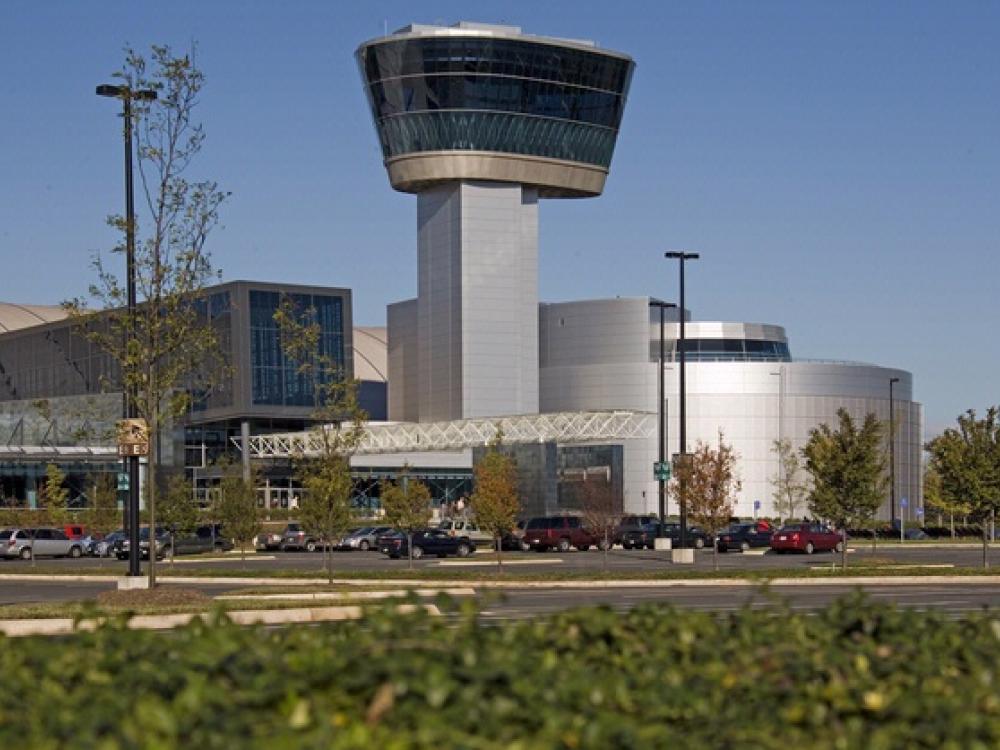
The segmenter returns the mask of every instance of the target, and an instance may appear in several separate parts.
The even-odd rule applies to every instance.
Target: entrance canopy
[[[429,451],[456,451],[489,444],[501,430],[504,444],[517,444],[555,442],[561,444],[650,438],[656,433],[656,413],[620,411],[564,412],[491,418],[468,419],[431,423],[390,423],[368,424],[356,454],[378,454]],[[318,430],[261,435],[249,437],[248,449],[251,458],[276,459],[320,454],[324,445]],[[321,429],[338,429],[332,425]]]

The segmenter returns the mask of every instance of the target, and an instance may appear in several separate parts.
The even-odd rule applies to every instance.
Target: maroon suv
[[[811,555],[814,551],[841,551],[843,542],[840,533],[833,531],[823,524],[813,523],[803,523],[784,526],[771,537],[770,546],[775,552],[801,551]]]
[[[557,549],[561,552],[568,552],[572,546],[582,551],[598,544],[598,538],[585,528],[580,517],[572,516],[535,517],[529,520],[525,527],[523,543],[532,549],[539,551],[544,551],[553,548]]]

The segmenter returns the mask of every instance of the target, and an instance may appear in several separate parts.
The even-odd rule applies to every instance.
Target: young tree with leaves
[[[408,549],[408,566],[412,568],[413,533],[427,526],[431,517],[431,494],[426,484],[409,476],[409,467],[405,465],[396,481],[384,481],[380,483],[380,498],[386,524],[407,535]]]
[[[140,194],[136,227],[135,269],[138,306],[133,314],[127,310],[127,282],[98,256],[94,262],[97,279],[90,287],[88,299],[77,299],[66,305],[86,337],[112,359],[118,370],[117,379],[105,385],[133,393],[137,415],[149,424],[148,515],[151,527],[156,527],[160,432],[189,411],[196,393],[203,395],[224,381],[229,371],[218,333],[205,317],[206,286],[217,278],[206,246],[209,235],[218,222],[219,208],[227,196],[212,180],[193,180],[187,175],[206,138],[194,112],[204,84],[204,74],[195,64],[194,53],[175,55],[168,46],[153,46],[148,57],[128,47],[124,66],[115,75],[132,104]],[[112,251],[124,255],[129,227],[125,217],[118,215],[109,218],[109,224],[120,232],[123,240]],[[157,92],[156,101],[143,101],[131,95],[144,89]],[[155,585],[155,555],[148,563],[150,586]]]
[[[988,409],[984,417],[978,419],[973,409],[958,417],[957,427],[949,428],[924,446],[930,455],[930,465],[940,478],[940,496],[945,503],[967,507],[969,516],[982,527],[982,560],[984,568],[989,567],[989,526],[1000,508],[1000,407],[995,406]]]
[[[780,516],[784,519],[792,519],[797,517],[797,508],[804,503],[809,493],[809,486],[803,470],[801,458],[793,448],[790,440],[786,439],[773,441],[772,452],[777,456],[778,466],[776,474],[772,477],[774,506]]]
[[[166,488],[160,499],[158,516],[161,524],[167,529],[170,539],[170,559],[173,563],[176,553],[176,538],[192,534],[197,528],[200,517],[199,508],[195,499],[192,486],[182,472],[173,472],[166,483]]]
[[[713,567],[718,571],[718,549],[717,536],[720,531],[728,526],[733,513],[735,498],[741,488],[741,482],[736,473],[737,456],[732,446],[725,443],[723,434],[720,430],[718,437],[718,446],[714,448],[701,440],[692,454],[678,464],[672,483],[673,490],[679,501],[683,492],[689,518],[708,533],[713,545]]]
[[[231,537],[240,550],[241,563],[245,564],[246,556],[246,548],[260,532],[263,527],[262,514],[258,504],[255,478],[252,473],[249,479],[243,476],[241,466],[230,465],[225,468],[219,485],[215,513],[226,535]]]
[[[594,478],[586,477],[581,488],[581,508],[584,526],[598,538],[598,547],[603,553],[603,568],[606,573],[608,569],[608,554],[613,544],[623,513],[622,505],[610,481],[610,475],[602,475]]]
[[[971,509],[969,504],[962,498],[951,497],[951,493],[945,493],[940,474],[932,462],[925,467],[923,489],[925,512],[938,514],[938,526],[943,525],[943,516],[947,514],[951,537],[954,539],[956,535],[955,526],[955,516],[967,517]]]
[[[87,485],[90,489],[89,501],[84,516],[86,526],[92,531],[102,534],[107,534],[117,528],[121,522],[121,512],[118,506],[117,487],[115,474],[108,472],[99,472],[88,477]]]
[[[68,504],[70,492],[66,485],[66,475],[58,465],[51,463],[46,466],[46,478],[41,490],[40,497],[48,524],[60,527],[69,522],[70,515]]]
[[[490,533],[493,539],[498,571],[502,570],[502,537],[512,531],[521,508],[516,464],[513,458],[502,451],[502,431],[498,428],[495,438],[491,441],[485,454],[474,468],[474,490],[470,499],[470,505],[480,528]]]
[[[332,582],[333,576],[332,546],[349,528],[356,515],[352,506],[353,484],[350,460],[364,436],[364,424],[367,416],[357,403],[357,382],[346,379],[342,366],[328,349],[315,309],[299,309],[291,298],[285,297],[274,316],[281,333],[283,357],[295,364],[296,375],[312,390],[315,407],[313,418],[318,425],[312,430],[310,443],[313,447],[309,454],[295,457],[296,473],[304,493],[300,505],[300,516],[304,529],[321,539],[328,580]]]
[[[848,526],[862,526],[873,519],[885,497],[888,484],[886,472],[886,458],[882,449],[884,425],[870,412],[859,427],[844,408],[837,411],[839,423],[835,430],[825,423],[811,430],[809,439],[802,451],[813,484],[808,499],[811,514],[834,523],[840,530],[842,537],[838,547],[842,557],[842,568],[846,570],[846,530]]]

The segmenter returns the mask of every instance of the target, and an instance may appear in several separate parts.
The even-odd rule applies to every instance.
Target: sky
[[[0,15],[0,301],[51,305],[86,292],[93,254],[111,247],[116,239],[103,220],[123,207],[122,152],[116,104],[93,93],[123,63],[123,48],[165,44],[186,52],[194,44],[207,81],[197,112],[208,137],[190,176],[215,179],[231,195],[208,245],[226,280],[250,279],[351,287],[356,324],[385,325],[385,305],[416,294],[416,199],[389,188],[353,54],[359,43],[412,22],[450,24],[464,19],[518,25],[527,33],[588,39],[631,55],[637,65],[605,194],[597,199],[544,201],[540,211],[540,297],[544,301],[642,295],[676,299],[677,269],[662,254],[677,247],[702,253],[687,273],[687,302],[695,318],[775,323],[786,327],[793,356],[866,361],[911,370],[930,436],[965,410],[1000,403],[998,273],[1000,248],[1000,3],[907,1],[611,2],[297,1],[2,0]]]

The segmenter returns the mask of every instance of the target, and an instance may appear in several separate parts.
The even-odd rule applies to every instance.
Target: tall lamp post
[[[889,424],[890,467],[890,507],[891,521],[894,526],[896,517],[896,494],[895,471],[895,434],[894,409],[894,400],[893,385],[901,380],[897,377],[889,378]],[[902,513],[900,510],[900,520],[902,520]]]
[[[658,489],[658,512],[660,524],[659,531],[660,536],[665,534],[664,524],[666,515],[666,503],[665,484],[666,480],[663,474],[663,466],[666,460],[665,453],[665,386],[664,382],[665,348],[665,309],[678,308],[675,303],[667,302],[653,298],[649,298],[649,306],[659,308],[659,333],[658,406],[658,469],[657,473]]]
[[[681,461],[686,461],[687,450],[686,435],[686,352],[685,319],[686,310],[685,303],[685,261],[699,259],[700,254],[681,251],[667,251],[664,256],[669,259],[677,259],[679,263],[679,334],[680,371],[679,384],[680,397],[679,428],[679,440]],[[679,478],[680,486],[680,549],[686,548],[687,534],[687,505],[685,499],[683,481],[684,474],[682,471]]]
[[[126,346],[135,336],[136,286],[135,259],[135,221],[132,147],[132,101],[152,101],[158,97],[155,90],[132,90],[129,86],[105,84],[96,86],[96,95],[121,99],[123,105],[126,209],[126,256],[128,325],[124,334]],[[140,511],[139,486],[139,458],[136,454],[125,457],[128,477],[128,499],[125,517],[129,540],[129,557],[128,576],[141,576],[140,559],[139,519]],[[137,416],[136,399],[137,395],[131,378],[123,377],[126,384],[123,395],[123,410],[125,419],[133,419]],[[121,364],[127,368],[127,361]]]

